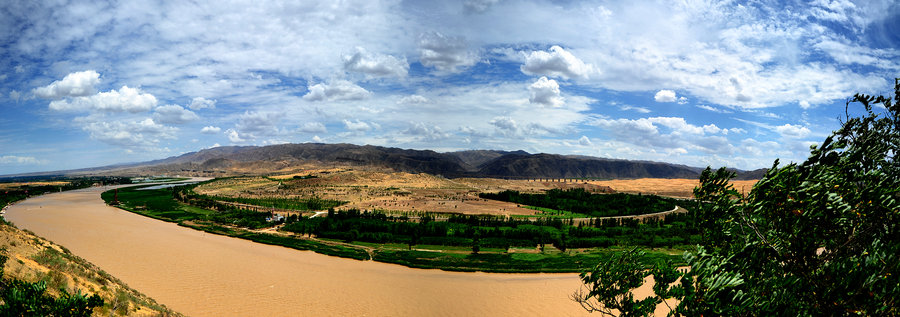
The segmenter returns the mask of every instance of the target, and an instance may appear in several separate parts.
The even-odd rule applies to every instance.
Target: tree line
[[[608,194],[593,194],[581,188],[564,190],[552,189],[544,193],[536,194],[521,193],[513,190],[507,190],[496,193],[480,193],[479,197],[483,198],[539,207],[584,214],[594,217],[602,217],[636,215],[667,211],[675,208],[677,200],[653,195],[637,195],[620,193]]]

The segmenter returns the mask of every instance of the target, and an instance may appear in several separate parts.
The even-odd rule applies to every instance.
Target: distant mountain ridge
[[[78,170],[78,173],[120,172],[124,173],[153,172],[162,174],[223,173],[236,170],[273,170],[309,162],[350,164],[384,167],[404,172],[433,174],[452,178],[461,177],[532,178],[596,178],[605,179],[628,178],[697,178],[703,168],[659,162],[623,160],[584,156],[548,154],[543,153],[535,154],[519,151],[473,150],[441,153],[430,150],[417,150],[367,145],[304,143],[261,146],[225,146],[202,150],[168,158],[140,163],[122,164],[106,167]],[[757,179],[764,173],[763,169],[752,171],[734,170],[741,179]],[[48,174],[65,172],[46,172]]]
[[[402,172],[426,173],[451,177],[546,178],[697,178],[703,168],[659,162],[622,160],[583,156],[548,154],[532,154],[522,151],[473,150],[441,153],[429,150],[414,150],[368,145],[305,143],[273,145],[258,147],[254,146],[240,147],[231,146],[207,149],[161,160],[147,162],[147,165],[187,164],[201,168],[222,169],[239,162],[280,162],[286,164],[313,161],[324,163],[345,163],[388,167]],[[739,176],[761,175],[758,170],[750,172],[735,170]]]

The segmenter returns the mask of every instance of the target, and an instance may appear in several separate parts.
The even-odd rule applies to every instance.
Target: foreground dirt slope
[[[32,282],[45,281],[49,292],[57,297],[61,288],[70,293],[80,292],[90,294],[98,294],[103,298],[105,305],[94,310],[94,316],[182,316],[157,303],[152,299],[132,289],[119,280],[90,263],[74,255],[65,248],[50,241],[37,236],[26,230],[21,230],[3,221],[0,221],[0,251],[8,257],[4,270],[5,278],[13,278]]]

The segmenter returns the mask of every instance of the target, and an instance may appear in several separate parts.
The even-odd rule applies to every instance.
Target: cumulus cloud
[[[372,77],[403,77],[407,76],[409,69],[409,65],[405,58],[401,59],[388,55],[370,53],[358,47],[356,52],[352,55],[343,57],[344,63],[344,69],[347,71],[360,72]]]
[[[478,60],[477,54],[470,52],[464,38],[447,36],[437,32],[429,32],[421,35],[418,44],[420,56],[420,62],[427,67],[432,67],[442,72],[454,73],[471,66],[475,64]]]
[[[211,100],[200,97],[194,97],[188,107],[193,110],[208,109],[214,109],[217,102],[216,100]]]
[[[785,125],[778,126],[773,129],[777,132],[784,137],[793,138],[801,138],[805,137],[810,134],[811,131],[806,127],[799,125],[783,124]]]
[[[301,132],[306,133],[326,133],[327,131],[326,127],[322,123],[316,122],[308,122],[300,126],[298,130]]]
[[[319,83],[308,87],[309,92],[303,96],[303,100],[314,101],[332,101],[355,100],[362,100],[370,97],[371,93],[365,89],[347,80],[336,80],[325,84],[327,83]]]
[[[88,96],[77,97],[70,99],[58,100],[52,101],[49,105],[50,109],[56,111],[91,111],[114,112],[129,112],[133,113],[149,111],[157,104],[157,99],[152,94],[146,93],[142,93],[140,89],[123,86],[118,90],[112,90],[107,92],[103,92]]]
[[[361,132],[371,130],[372,128],[369,123],[363,122],[357,119],[355,122],[344,119],[343,122],[347,130],[357,132]]]
[[[408,95],[410,96],[405,96],[398,100],[396,104],[421,104],[428,103],[429,99],[423,96],[419,95]]]
[[[220,127],[212,126],[206,126],[202,128],[200,132],[204,134],[216,134],[222,131]]]
[[[675,102],[678,100],[674,91],[670,90],[660,90],[655,94],[654,99],[657,102]]]
[[[580,79],[588,79],[595,70],[593,65],[584,63],[583,61],[561,47],[554,45],[547,51],[532,51],[525,56],[525,62],[519,69],[527,75],[540,75],[552,77],[559,77],[565,79],[575,78]]]
[[[529,86],[529,90],[531,94],[529,101],[534,104],[538,104],[551,107],[561,107],[564,103],[564,99],[560,94],[559,86],[557,82],[544,76]]]
[[[153,115],[156,122],[167,124],[181,124],[200,119],[197,114],[178,105],[166,105],[155,108]]]
[[[95,70],[86,71],[71,73],[67,75],[61,80],[56,81],[44,87],[35,88],[33,92],[37,97],[49,99],[55,99],[69,97],[77,97],[90,95],[95,92],[94,86],[100,82],[99,75]]]
[[[9,155],[0,156],[0,164],[20,165],[41,164],[47,163],[46,161],[40,160],[30,156],[21,156]]]
[[[450,134],[445,132],[438,126],[432,125],[421,122],[412,123],[406,130],[405,129],[402,133],[416,137],[417,140],[422,141],[438,141],[449,138]]]
[[[230,142],[235,143],[243,143],[249,141],[249,140],[242,137],[241,136],[236,130],[232,129],[228,129],[225,133]]]
[[[160,124],[149,118],[136,121],[124,121],[120,120],[112,121],[105,121],[99,118],[87,117],[76,118],[76,122],[82,124],[82,129],[90,134],[91,138],[105,143],[130,149],[152,149],[158,145],[161,139],[175,139],[178,129]]]
[[[238,139],[245,140],[254,140],[261,137],[272,137],[281,134],[279,127],[280,122],[285,114],[278,112],[256,111],[247,111],[240,116],[236,125],[236,131],[240,132]]]
[[[489,123],[494,126],[503,130],[514,131],[518,130],[518,126],[515,120],[509,117],[496,117],[489,122]]]
[[[585,146],[592,146],[593,144],[590,139],[586,136],[582,136],[578,141],[580,145]]]

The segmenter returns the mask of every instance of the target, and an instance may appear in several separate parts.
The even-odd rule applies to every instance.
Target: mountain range
[[[283,169],[306,163],[363,165],[389,168],[398,171],[416,173],[425,173],[447,177],[542,178],[586,178],[609,179],[638,178],[697,178],[703,168],[659,162],[611,159],[586,156],[547,154],[543,153],[533,154],[523,151],[474,150],[441,153],[429,150],[416,150],[366,145],[305,143],[262,146],[227,146],[212,148],[154,161],[59,172],[35,173],[20,176],[95,174],[172,174],[213,176],[252,173],[261,173]],[[738,175],[738,179],[758,179],[765,173],[765,169],[750,171],[734,170]]]

